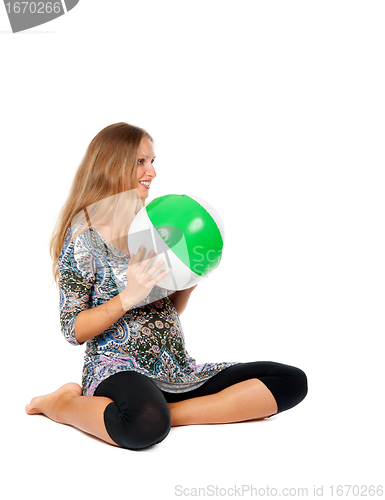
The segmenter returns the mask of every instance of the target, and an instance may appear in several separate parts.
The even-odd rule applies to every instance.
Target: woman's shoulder
[[[90,227],[81,232],[75,230],[70,226],[66,231],[62,248],[61,253],[59,257],[59,262],[63,260],[70,255],[77,253],[88,253],[92,254],[92,250],[94,245],[94,236]]]
[[[65,234],[65,238],[61,253],[58,260],[59,273],[74,273],[74,272],[90,279],[94,277],[95,273],[95,262],[98,255],[97,242],[91,228],[86,229],[80,233],[76,234],[73,230],[73,228],[68,228]]]

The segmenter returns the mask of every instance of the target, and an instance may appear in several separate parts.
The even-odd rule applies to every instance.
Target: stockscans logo
[[[80,0],[29,1],[3,0],[13,33],[23,31],[35,27],[53,20],[65,14],[76,6]]]

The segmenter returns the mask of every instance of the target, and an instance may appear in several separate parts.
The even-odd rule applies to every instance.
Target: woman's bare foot
[[[82,396],[82,389],[77,383],[68,383],[51,393],[46,395],[33,398],[30,403],[25,408],[26,413],[30,415],[42,413],[52,420],[60,423],[59,415],[60,407],[70,398]]]

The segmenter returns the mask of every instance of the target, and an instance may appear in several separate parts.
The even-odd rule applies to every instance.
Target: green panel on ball
[[[204,276],[217,267],[220,261],[223,247],[223,241],[221,233],[216,223],[207,210],[195,200],[186,195],[166,195],[153,200],[146,208],[149,219],[160,236],[164,239],[165,228],[173,227],[182,231],[184,237],[170,246],[175,255],[187,266],[199,276]]]

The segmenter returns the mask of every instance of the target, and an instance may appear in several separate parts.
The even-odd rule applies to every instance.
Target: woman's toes
[[[39,409],[38,411],[37,409],[32,402],[28,404],[27,404],[25,408],[26,413],[30,415],[40,413]]]
[[[57,410],[59,406],[69,398],[82,396],[82,390],[78,383],[69,383],[64,385],[57,390],[49,394],[33,398],[29,404],[25,408],[26,413],[30,415],[42,413],[53,420],[57,420]]]

